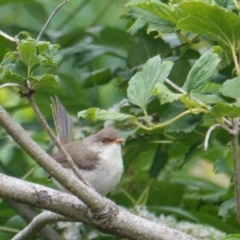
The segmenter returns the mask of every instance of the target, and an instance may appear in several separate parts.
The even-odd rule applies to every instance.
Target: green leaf
[[[226,173],[232,172],[231,171],[227,163],[227,158],[225,157],[219,157],[214,163],[214,170],[215,174]]]
[[[110,81],[112,78],[111,70],[109,69],[105,69],[99,69],[95,71],[85,74],[84,74],[80,77],[84,78],[83,84],[82,86],[86,88],[92,87],[96,84],[104,84]]]
[[[217,102],[225,102],[220,96],[213,94],[209,94],[195,93],[191,93],[191,97],[192,96],[197,99],[201,101],[202,103],[207,104],[213,104]]]
[[[144,10],[147,12],[149,12],[165,20],[175,24],[178,20],[179,19],[177,14],[174,8],[172,8],[168,5],[164,3],[158,2],[146,2],[148,3],[144,3],[132,4],[130,5]]]
[[[240,103],[234,103],[230,104],[226,103],[216,103],[216,105],[211,109],[211,113],[218,118],[227,117],[239,117],[240,115]]]
[[[217,68],[218,65],[221,60],[219,56],[219,52],[221,52],[221,48],[219,47],[213,47],[202,55],[196,62],[193,66],[189,73],[185,82],[182,88],[188,92],[199,92],[206,84],[214,74],[216,72]]]
[[[35,40],[31,38],[27,38],[25,41],[25,39],[20,41],[18,46],[17,48],[19,52],[20,57],[27,66],[28,68],[27,75],[30,76],[30,72],[31,68],[38,64],[39,64],[39,60],[37,55],[37,51],[36,44]]]
[[[159,145],[157,149],[151,166],[149,172],[149,177],[152,178],[157,178],[157,177],[161,171],[162,170],[163,170],[166,165],[169,158],[169,157],[165,152],[161,150],[161,146]]]
[[[181,95],[179,98],[180,101],[189,109],[195,108],[198,107],[204,107],[204,105],[192,99],[187,95]]]
[[[39,56],[38,57],[41,63],[46,67],[57,67],[60,63],[62,59],[62,56],[59,51],[60,46],[56,44],[52,44],[48,42],[39,41],[37,44],[37,48]]]
[[[159,83],[157,84],[156,84],[155,88],[152,94],[154,95],[158,95],[158,97],[160,98],[160,102],[161,104],[170,103],[168,102],[172,103],[175,100],[179,99],[180,96],[182,96],[182,94],[177,94],[170,91],[169,88],[167,88],[163,83]]]
[[[232,234],[230,235],[229,235],[222,239],[225,240],[240,240],[240,234]]]
[[[90,109],[78,112],[78,118],[83,118],[92,121],[96,121],[103,120],[101,121],[110,120],[120,121],[129,120],[133,121],[135,120],[135,116],[130,115],[117,112],[113,112],[97,108],[90,108]]]
[[[233,209],[235,206],[235,198],[232,198],[224,202],[223,203],[220,207],[219,212],[219,216],[224,217],[222,218],[226,218],[227,215],[229,210]]]
[[[221,7],[215,4],[210,5],[203,2],[197,2],[184,2],[179,5],[179,11],[183,14],[187,16],[187,17],[180,20],[177,25],[175,29],[180,29],[186,31],[194,32],[196,33],[203,34],[212,38],[216,41],[229,46],[234,45],[240,38],[240,19],[237,15],[232,12]]]
[[[228,80],[225,81],[221,89],[220,90],[220,91],[224,96],[236,99],[240,97],[240,76],[237,76],[236,78]]]
[[[50,74],[44,74],[44,75],[39,77],[35,77],[38,81],[34,87],[35,89],[35,86],[40,87],[56,87],[58,85],[59,81],[59,80],[58,76]]]
[[[151,94],[157,82],[158,83],[163,83],[163,82],[168,75],[170,71],[173,64],[174,63],[166,61],[161,63],[161,57],[160,59],[159,55],[148,60],[146,64],[144,66],[142,71],[137,73],[133,76],[129,82],[129,86],[127,90],[127,95],[130,101],[134,104],[138,106],[143,109],[146,109],[146,106],[151,96]]]

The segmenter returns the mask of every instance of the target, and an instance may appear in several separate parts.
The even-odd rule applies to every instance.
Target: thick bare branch
[[[32,140],[20,125],[15,122],[11,118],[2,106],[0,106],[0,123],[5,129],[26,152],[41,166],[47,171],[59,182],[71,192],[75,195],[79,197],[92,211],[96,213],[101,211],[106,212],[106,207],[107,205],[104,198],[95,191],[94,189],[90,188],[80,181],[73,175],[69,176],[69,172],[65,169],[53,159],[45,152],[34,142]]]
[[[4,175],[0,173],[0,197],[6,198],[10,198],[14,200],[24,202],[31,205],[49,210],[57,213],[76,221],[80,221],[94,226],[103,232],[112,234],[124,238],[136,240],[143,240],[147,239],[156,240],[167,240],[171,239],[180,240],[194,240],[195,238],[175,230],[165,227],[132,214],[122,209],[118,208],[118,211],[114,213],[108,221],[104,221],[100,218],[96,218],[94,214],[88,214],[88,208],[75,196],[35,184]],[[108,203],[114,204],[111,201],[106,199]]]

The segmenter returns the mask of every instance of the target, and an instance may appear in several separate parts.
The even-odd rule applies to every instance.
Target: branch
[[[69,164],[76,175],[84,184],[92,188],[90,184],[85,180],[80,171],[76,165],[71,157],[64,148],[51,129],[48,125],[42,114],[35,101],[32,95],[28,99],[35,113],[38,120],[41,124],[50,137],[61,153],[62,155]]]
[[[237,219],[240,225],[240,168],[239,155],[238,142],[239,128],[238,123],[239,125],[239,118],[235,118],[234,120],[233,118],[233,128],[232,141],[233,160],[234,166],[234,187],[235,195],[236,207]]]
[[[16,235],[11,239],[14,240],[19,240],[32,239],[37,235],[39,231],[47,225],[47,224],[59,221],[69,221],[69,219],[61,215],[47,211],[45,212],[44,212],[35,217],[31,223]],[[61,239],[60,235],[57,239],[62,240]],[[50,238],[52,239],[56,239],[57,238]],[[49,237],[48,235],[48,239],[50,239]]]
[[[167,240],[171,239],[178,240],[197,240],[193,237],[180,232],[139,217],[120,208],[118,208],[118,212],[112,215],[111,219],[108,221],[104,221],[93,214],[89,214],[88,208],[75,196],[48,188],[43,186],[7,176],[0,173],[0,197],[6,198],[10,198],[16,201],[24,202],[31,205],[49,210],[69,218],[75,221],[79,221],[97,227],[102,232],[110,234],[131,240],[144,240],[148,239],[155,240]],[[114,203],[106,199],[106,204],[114,204]]]
[[[45,152],[34,142],[32,140],[20,125],[15,122],[11,118],[2,106],[0,106],[0,124],[19,145],[42,167],[48,172],[67,189],[72,193],[81,199],[93,212],[97,212],[106,211],[106,203],[102,196],[97,193],[94,189],[90,188],[83,183],[74,175],[69,176],[68,171],[59,164],[51,157]]]
[[[14,200],[5,200],[5,202],[21,216],[25,221],[29,223],[30,222],[34,219],[33,218],[37,216],[37,213],[28,206],[25,204],[13,201]],[[55,239],[62,240],[61,236],[52,228],[50,226],[46,226],[42,229],[42,231],[40,227],[38,231],[44,238],[44,239],[49,240]],[[31,238],[30,237],[27,239],[33,239],[33,235]],[[54,214],[53,212],[52,214]],[[63,217],[62,215],[61,217]]]
[[[9,40],[14,43],[17,44],[18,42],[19,41],[15,38],[14,38],[0,30],[0,36],[4,37],[5,39]]]
[[[54,16],[61,7],[66,4],[69,0],[64,0],[61,4],[60,3],[52,13],[43,27],[40,32],[37,38],[35,39],[38,41],[39,41],[43,33],[47,27]]]

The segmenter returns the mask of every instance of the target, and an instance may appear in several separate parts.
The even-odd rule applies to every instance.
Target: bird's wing
[[[90,150],[81,142],[80,144],[80,141],[75,141],[77,142],[72,142],[65,145],[64,146],[65,149],[69,154],[72,158],[73,160],[76,164],[78,168],[87,170],[91,170],[95,168],[96,163],[98,160],[98,158],[97,153]],[[69,168],[71,167],[69,165],[63,157],[61,153],[58,151],[52,155],[53,158],[64,167]]]

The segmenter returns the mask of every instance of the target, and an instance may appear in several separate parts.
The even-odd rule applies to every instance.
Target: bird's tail
[[[54,122],[57,133],[58,138],[61,143],[64,144],[65,144],[71,141],[72,135],[73,122],[72,120],[67,113],[65,108],[64,107],[60,102],[57,96],[53,97],[55,98],[51,98],[52,102],[51,107],[52,109]]]

